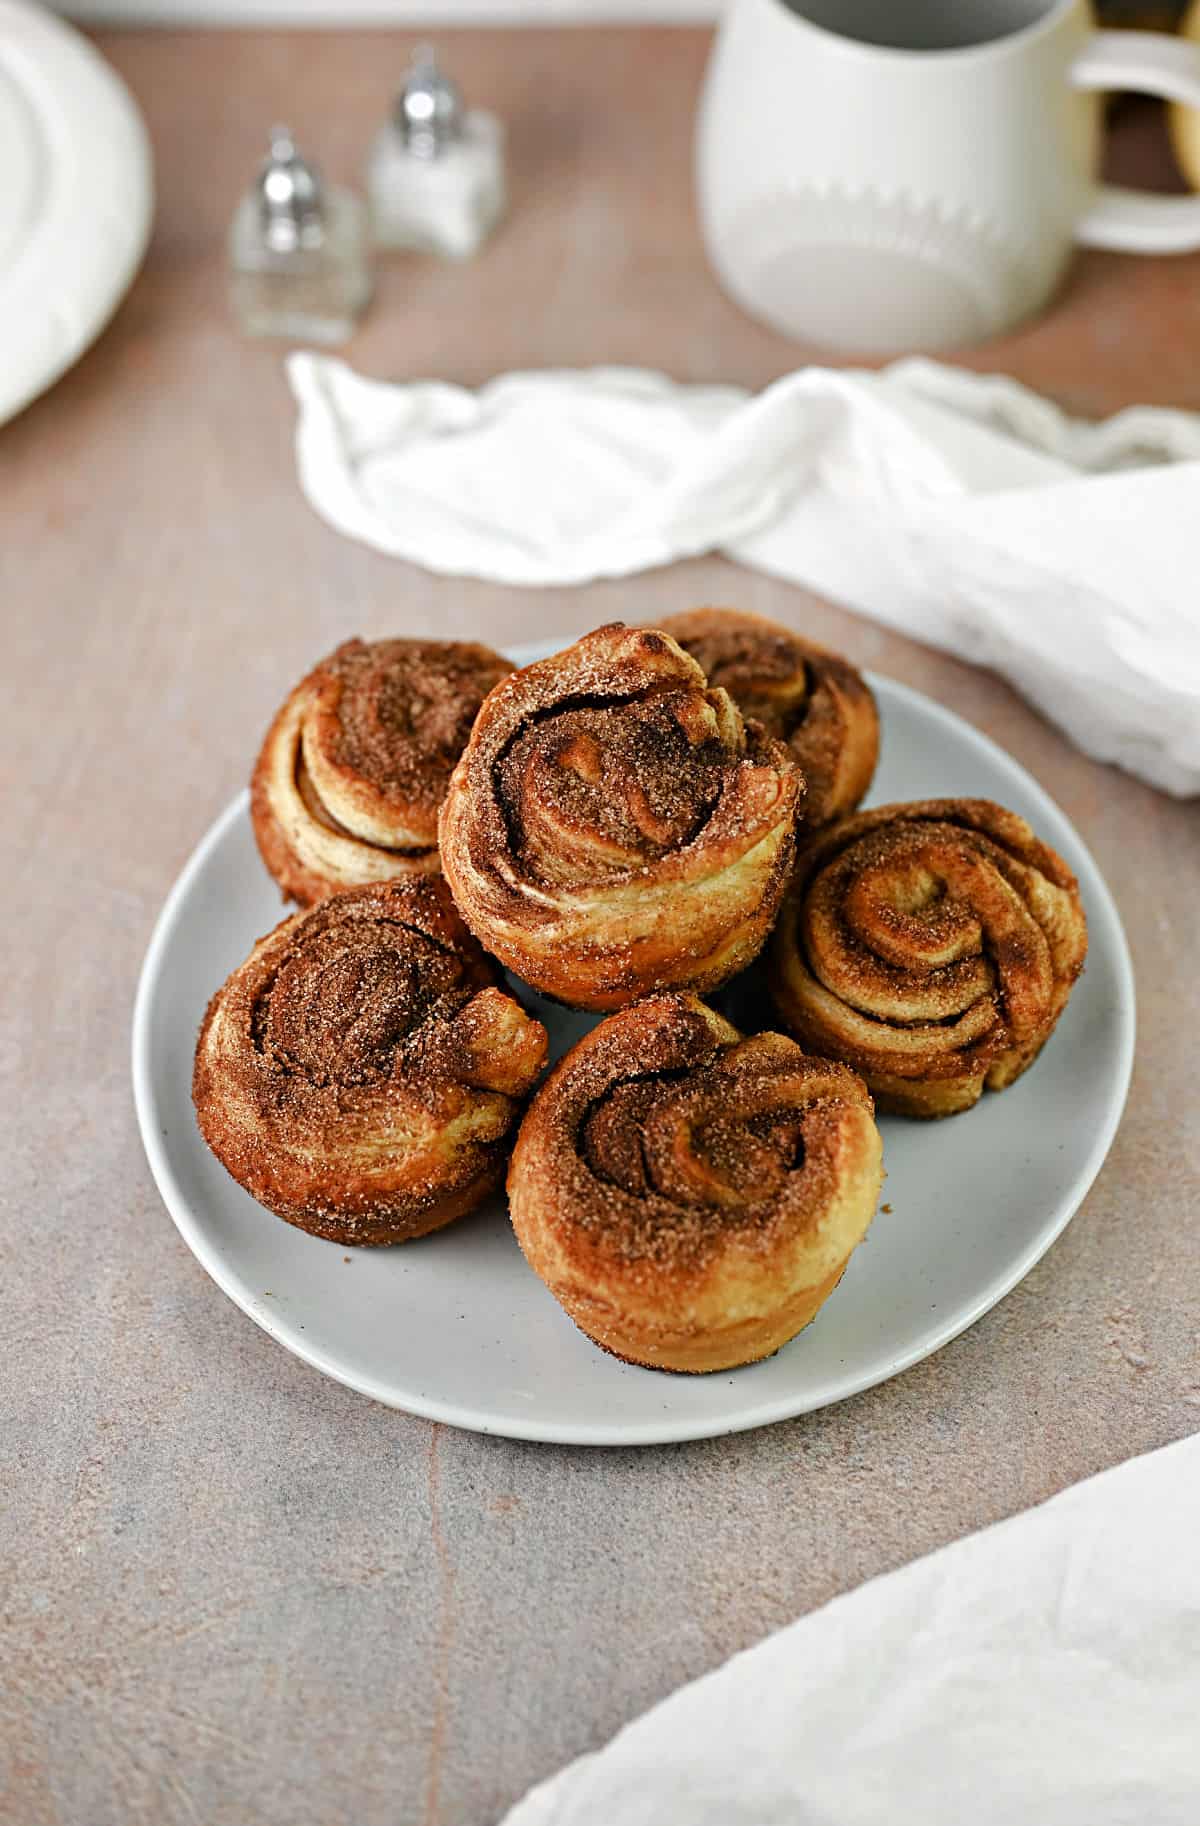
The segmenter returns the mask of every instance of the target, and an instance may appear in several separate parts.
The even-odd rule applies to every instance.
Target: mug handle
[[[1089,92],[1128,88],[1200,108],[1200,47],[1159,32],[1112,32],[1094,33],[1072,65],[1068,75],[1073,86]],[[1200,250],[1200,196],[1182,197],[1162,196],[1122,187],[1099,186],[1093,200],[1075,228],[1076,239],[1084,246],[1149,254]]]

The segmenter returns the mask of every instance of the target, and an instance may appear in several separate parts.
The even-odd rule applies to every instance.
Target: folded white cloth
[[[1194,1826],[1200,1815],[1200,1437],[1119,1466],[1006,1523],[992,1527],[842,1597],[675,1694],[621,1732],[602,1752],[582,1758],[533,1791],[508,1814],[506,1826],[965,1826]]]
[[[1016,383],[909,360],[879,374],[808,368],[781,379],[755,398],[734,387],[679,386],[659,374],[624,369],[512,374],[473,392],[443,383],[386,384],[365,380],[335,359],[296,353],[288,367],[299,410],[297,453],[301,483],[314,508],[340,530],[434,570],[521,585],[570,584],[621,575],[712,549],[820,591],[911,635],[998,670],[1084,749],[1179,795],[1200,791],[1200,416],[1140,407],[1094,427],[1074,420]]]

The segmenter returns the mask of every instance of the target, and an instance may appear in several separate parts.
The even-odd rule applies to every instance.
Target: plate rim
[[[143,1146],[158,1192],[183,1240],[216,1285],[278,1344],[326,1376],[395,1410],[468,1431],[538,1443],[616,1448],[677,1443],[749,1431],[831,1406],[893,1379],[951,1344],[1019,1285],[1061,1236],[1091,1190],[1111,1148],[1127,1102],[1136,1044],[1137,1010],[1132,958],[1117,904],[1100,869],[1075,825],[1022,763],[961,715],[904,682],[867,671],[863,674],[873,689],[893,693],[979,746],[1005,770],[1015,773],[1049,820],[1066,826],[1090,870],[1088,920],[1103,922],[1116,976],[1118,1021],[1117,1092],[1080,1171],[1030,1245],[968,1305],[934,1332],[933,1338],[899,1353],[883,1367],[838,1380],[835,1391],[820,1389],[798,1400],[777,1394],[738,1415],[670,1422],[651,1418],[643,1424],[587,1425],[529,1420],[498,1425],[484,1412],[415,1392],[402,1401],[379,1379],[350,1368],[283,1321],[281,1312],[256,1304],[209,1238],[178,1183],[160,1135],[150,1063],[150,1034],[155,994],[167,952],[193,884],[232,826],[246,814],[250,793],[244,787],[210,824],[174,881],[156,921],[141,968],[133,1010],[131,1060],[135,1109]],[[510,649],[510,656],[557,651],[540,641]]]
[[[50,209],[19,248],[9,284],[0,272],[0,319],[9,334],[10,348],[0,380],[0,426],[15,418],[72,368],[107,326],[128,291],[146,255],[154,218],[153,156],[146,124],[127,84],[97,48],[68,21],[24,0],[0,0],[0,58],[33,111],[51,90],[55,103],[54,128],[74,153],[64,188],[61,163],[54,165]],[[20,82],[23,67],[32,67],[44,82],[40,92]],[[65,275],[72,291],[67,306],[59,303]],[[56,332],[49,344],[42,335],[49,317]],[[20,329],[33,311],[34,334]],[[114,183],[114,174],[124,179],[124,189]]]

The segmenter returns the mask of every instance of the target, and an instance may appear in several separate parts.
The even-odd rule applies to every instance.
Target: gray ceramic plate
[[[960,719],[907,688],[876,677],[885,741],[872,803],[951,794],[991,797],[1024,814],[1079,875],[1090,928],[1089,965],[1050,1044],[1030,1074],[967,1114],[933,1126],[883,1118],[887,1203],[834,1295],[808,1329],[771,1360],[730,1373],[684,1378],[621,1365],[581,1336],[523,1262],[500,1199],[444,1231],[401,1248],[349,1251],[303,1234],[258,1207],[224,1172],[199,1139],[189,1096],[193,1046],[206,999],[281,915],[278,893],[256,856],[245,794],[209,830],[169,895],[145,960],[134,1019],[133,1078],[141,1134],[159,1189],[184,1239],[218,1285],[278,1342],[323,1372],[380,1401],[465,1428],[542,1441],[612,1445],[670,1442],[746,1429],[818,1408],[893,1376],[935,1351],[979,1318],[1027,1274],[1072,1217],[1101,1166],[1120,1118],[1130,1076],[1135,1024],[1131,959],[1112,897],[1073,827],[1022,767]],[[558,1054],[592,1022],[545,1004],[539,1008]]]

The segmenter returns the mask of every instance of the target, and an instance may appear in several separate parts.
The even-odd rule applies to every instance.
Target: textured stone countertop
[[[223,231],[269,121],[285,114],[337,175],[351,176],[409,48],[403,35],[111,33],[101,41],[147,111],[158,159],[159,221],[146,269],[108,332],[72,373],[0,435],[0,557],[5,699],[4,1286],[0,1816],[18,1826],[328,1826],[486,1826],[527,1786],[687,1679],[854,1584],[1200,1425],[1200,1230],[1197,1226],[1197,812],[1083,757],[998,681],[768,579],[703,559],[627,583],[531,594],[430,577],[342,539],[310,514],[293,479],[290,407],[276,350],[239,341],[224,310]],[[480,636],[496,644],[730,599],[789,621],[950,705],[1016,754],[1073,817],[1115,890],[1139,972],[1140,1035],[1132,1098],[1108,1163],[1074,1223],[1023,1285],[959,1341],[892,1383],[807,1419],[709,1443],[636,1451],[564,1450],[458,1433],[371,1404],[289,1357],[216,1290],[176,1236],[142,1158],[128,1089],[129,1022],[136,975],[158,907],[190,847],[239,785],[280,690],[341,636],[399,631]],[[451,48],[464,87],[510,121],[515,171],[512,223],[470,268],[397,260],[348,358],[368,371],[478,381],[512,367],[619,362],[657,364],[680,378],[764,384],[803,354],[740,316],[706,272],[690,206],[689,127],[708,40],[699,30],[464,32]],[[1049,317],[968,361],[1010,371],[1086,413],[1145,399],[1200,408],[1200,258],[1151,262],[1090,255]],[[1169,174],[1157,117],[1133,107],[1118,118],[1115,163],[1128,176]]]

